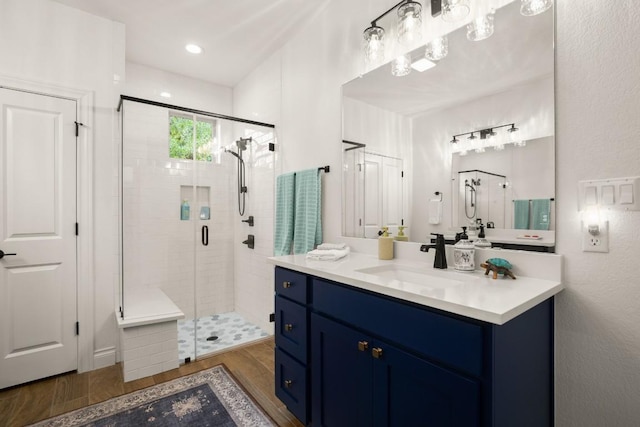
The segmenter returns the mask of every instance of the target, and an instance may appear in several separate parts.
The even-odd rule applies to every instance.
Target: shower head
[[[474,192],[476,191],[475,187],[471,184],[469,184],[468,180],[465,180],[465,187],[469,187],[470,189],[470,191]],[[474,180],[472,180],[472,183],[475,184]]]
[[[252,142],[252,138],[251,137],[247,138],[241,138],[235,142],[239,150],[242,151],[246,150],[247,148],[247,143]]]

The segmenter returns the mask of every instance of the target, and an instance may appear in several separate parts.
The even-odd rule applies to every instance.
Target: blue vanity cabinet
[[[309,412],[308,376],[309,378],[308,361],[309,314],[308,305],[308,276],[304,274],[277,267],[275,273],[275,390],[275,394],[300,421],[307,425]]]
[[[479,425],[479,383],[407,353],[384,341],[373,338],[362,332],[317,314],[312,314],[312,401],[312,418],[314,426],[360,426],[364,427],[411,426],[431,425],[440,426],[472,427]]]
[[[553,425],[553,297],[538,304],[503,325],[497,325],[450,313],[312,276],[308,276],[305,308],[308,334],[304,361],[292,355],[296,350],[286,350],[286,333],[276,324],[276,394],[300,420],[315,427],[358,426],[419,426],[544,427]],[[304,367],[306,373],[304,418],[299,416],[294,402],[286,400],[286,392],[293,390],[292,381],[286,389],[279,373],[279,363],[294,376],[293,369]],[[277,294],[276,305],[284,308],[283,320],[287,318],[290,300]]]

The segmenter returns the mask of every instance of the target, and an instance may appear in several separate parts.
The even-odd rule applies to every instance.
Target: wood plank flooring
[[[50,378],[0,391],[0,427],[19,427],[121,395],[183,376],[224,363],[245,389],[279,426],[298,427],[303,426],[274,395],[274,340],[271,338],[263,341],[183,365],[176,369],[130,382],[124,383],[120,364],[82,374],[72,373]]]

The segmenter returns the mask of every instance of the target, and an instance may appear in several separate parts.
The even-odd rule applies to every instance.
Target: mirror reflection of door
[[[365,152],[364,159],[364,190],[365,197],[364,220],[364,236],[370,238],[377,238],[381,228],[386,226],[393,235],[397,235],[397,227],[402,224],[402,160],[395,158]]]

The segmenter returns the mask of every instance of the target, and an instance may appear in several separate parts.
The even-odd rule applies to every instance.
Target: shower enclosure
[[[273,309],[270,296],[272,284],[264,257],[272,255],[275,130],[271,125],[123,96],[120,108],[121,144],[121,255],[120,317],[124,318],[132,311],[131,303],[152,288],[160,289],[186,316],[178,323],[179,358],[181,362],[273,334],[268,315]]]
[[[485,224],[491,223],[494,228],[505,228],[505,190],[507,180],[505,176],[481,170],[468,170],[458,172],[457,181],[458,194],[457,201],[457,225],[462,226],[476,225],[478,220]]]

